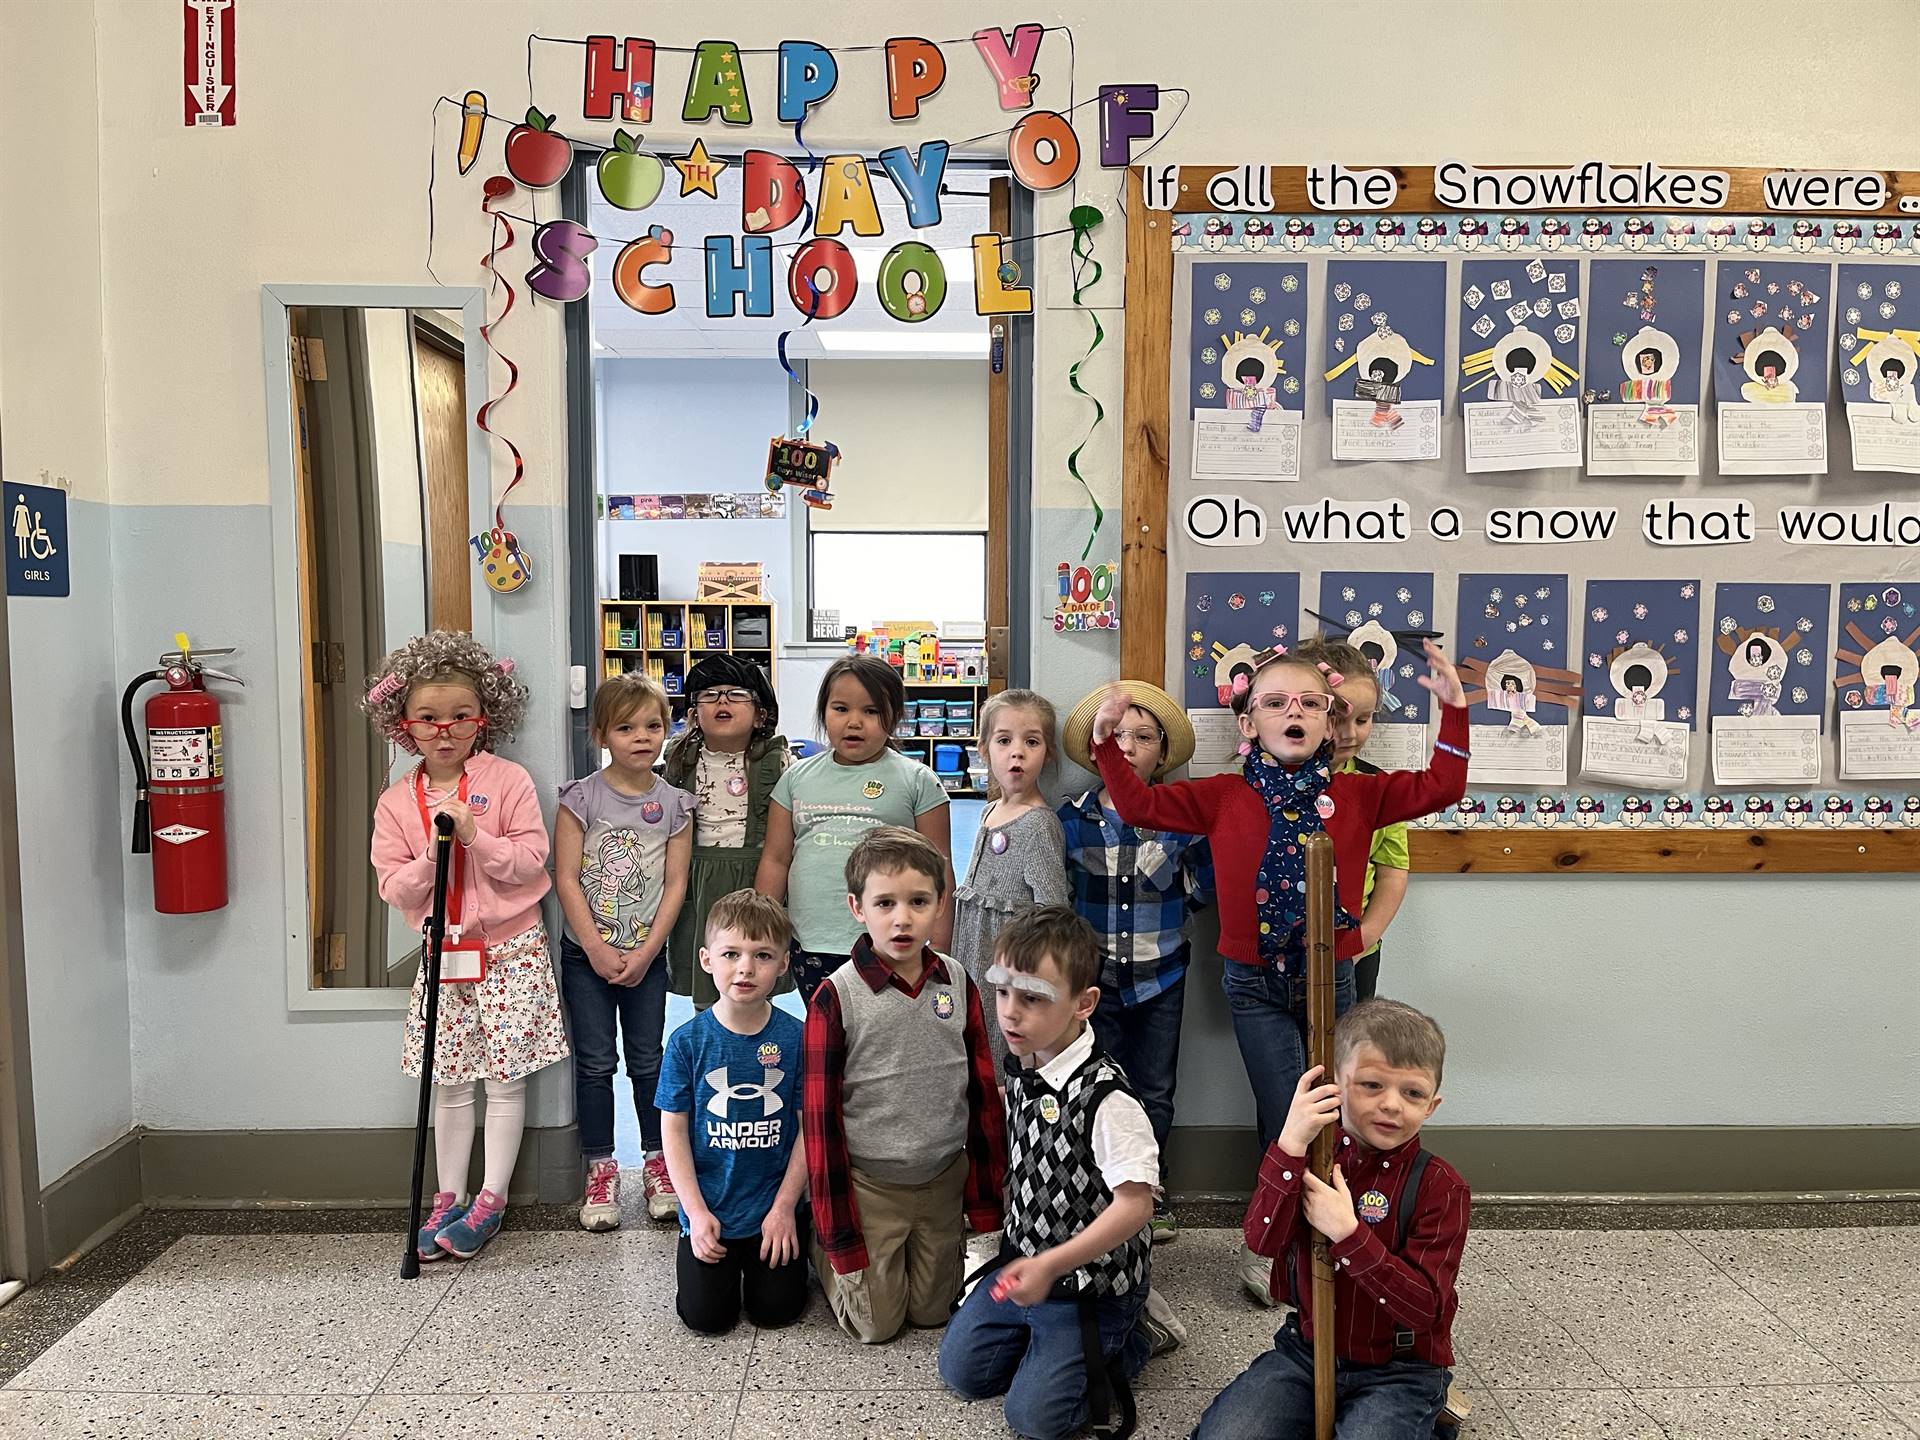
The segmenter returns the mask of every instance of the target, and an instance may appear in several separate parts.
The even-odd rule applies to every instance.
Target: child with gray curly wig
[[[512,738],[530,697],[508,660],[496,660],[467,633],[438,630],[416,638],[384,657],[362,703],[374,728],[421,763],[384,792],[375,807],[371,852],[380,895],[418,929],[428,917],[434,878],[432,839],[437,815],[449,815],[455,824],[434,1062],[434,1121],[438,1183],[428,1218],[415,1239],[421,1261],[473,1257],[498,1231],[525,1122],[525,1077],[570,1055],[539,903],[549,888],[547,832],[531,777],[522,767],[493,753],[495,745]],[[417,1079],[424,1059],[425,968],[417,975],[405,1026],[402,1068]],[[483,1188],[469,1205],[464,1196],[475,1131],[475,1090],[482,1079],[487,1087]]]

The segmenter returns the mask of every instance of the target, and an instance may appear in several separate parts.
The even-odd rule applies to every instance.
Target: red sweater
[[[1138,778],[1111,737],[1092,751],[1119,817],[1131,825],[1208,836],[1215,865],[1220,922],[1219,952],[1226,958],[1248,965],[1262,965],[1257,941],[1256,876],[1269,839],[1269,816],[1259,795],[1238,770],[1197,780],[1147,786]],[[1468,709],[1444,706],[1438,740],[1428,770],[1372,773],[1338,772],[1326,791],[1335,809],[1324,822],[1335,851],[1336,903],[1357,918],[1374,831],[1384,826],[1438,812],[1460,801],[1467,785]],[[1342,960],[1356,956],[1362,948],[1357,926],[1336,932],[1336,956]]]

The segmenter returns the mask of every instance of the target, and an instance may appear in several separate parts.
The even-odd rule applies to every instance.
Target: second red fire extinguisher
[[[244,685],[237,677],[203,664],[203,657],[231,655],[232,649],[191,650],[185,634],[176,634],[177,651],[161,655],[158,668],[135,677],[122,695],[121,718],[137,781],[132,854],[153,853],[154,909],[163,914],[199,913],[223,908],[228,901],[222,722],[219,700],[205,688],[208,678]],[[165,680],[168,689],[147,699],[144,714],[147,746],[140,747],[131,711],[136,692],[154,680]]]

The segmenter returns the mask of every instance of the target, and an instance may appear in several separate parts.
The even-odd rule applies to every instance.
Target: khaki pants
[[[884,1343],[896,1337],[907,1323],[928,1329],[946,1325],[963,1280],[964,1226],[963,1197],[969,1162],[964,1152],[932,1180],[913,1187],[878,1182],[854,1167],[850,1176],[868,1258],[867,1269],[842,1276],[834,1273],[824,1251],[815,1243],[813,1260],[823,1291],[841,1327],[865,1344]]]

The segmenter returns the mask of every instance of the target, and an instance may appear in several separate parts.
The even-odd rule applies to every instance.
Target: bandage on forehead
[[[1012,971],[998,964],[992,964],[985,973],[986,983],[992,987],[1025,991],[1045,1000],[1053,1001],[1058,999],[1058,991],[1051,982],[1032,974]]]

